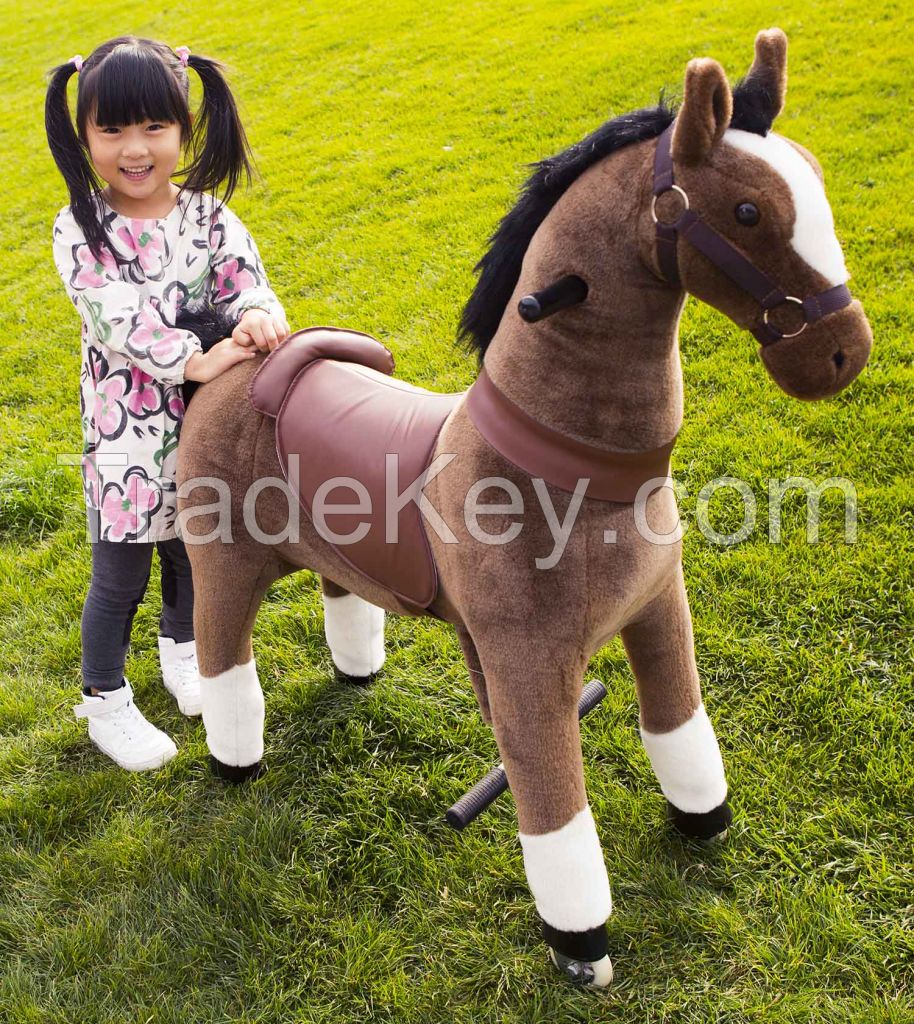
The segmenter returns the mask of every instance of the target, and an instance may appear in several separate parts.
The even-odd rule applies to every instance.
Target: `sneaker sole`
[[[172,696],[175,700],[181,713],[187,717],[196,717],[202,715],[202,701],[194,703],[183,702],[163,679],[163,684],[165,688]]]
[[[172,749],[140,762],[128,763],[121,760],[101,743],[90,735],[90,741],[101,751],[124,770],[135,772],[160,768],[177,754],[177,747],[172,743]]]
[[[202,715],[202,704],[195,704],[191,705],[183,704],[175,698],[180,712],[187,717],[198,717]]]

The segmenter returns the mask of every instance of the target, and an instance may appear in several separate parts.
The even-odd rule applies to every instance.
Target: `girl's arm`
[[[125,355],[143,371],[164,384],[179,384],[184,381],[187,362],[202,349],[199,339],[191,332],[166,325],[151,302],[132,285],[121,280],[115,260],[106,249],[99,260],[91,254],[82,232],[66,208],[56,218],[53,234],[54,259],[68,294],[82,317],[91,340]]]
[[[270,287],[256,244],[240,220],[224,204],[213,210],[210,236],[212,276],[210,280],[212,301],[224,308],[233,319],[240,319],[246,309],[260,309],[270,313],[278,323],[285,323],[285,315],[282,305]]]

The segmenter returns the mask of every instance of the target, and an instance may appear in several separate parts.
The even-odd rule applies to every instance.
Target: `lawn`
[[[796,2],[783,11],[760,2],[540,0],[507,6],[479,2],[280,2],[235,10],[192,2],[162,11],[125,3],[1,2],[2,178],[0,213],[8,269],[0,281],[0,423],[0,1020],[11,1024],[389,1022],[894,1022],[914,1020],[914,772],[912,387],[914,16],[902,2]],[[255,236],[293,327],[329,322],[372,332],[393,349],[403,378],[446,391],[470,385],[475,361],[455,341],[456,325],[487,238],[512,201],[530,162],[575,142],[607,117],[677,94],[690,56],[714,55],[734,80],[749,68],[755,31],[776,23],[790,38],[788,106],[776,126],[820,159],[855,290],[874,327],[875,349],[865,373],[837,400],[807,405],[784,396],[765,375],[752,338],[692,299],[681,322],[687,417],[673,460],[690,523],[701,484],[722,473],[747,480],[759,502],[759,527],[743,542],[721,547],[690,528],[684,558],[706,701],[721,740],[737,820],[726,843],[711,850],[677,840],[663,825],[663,802],[639,742],[633,682],[618,640],[595,656],[588,673],[605,681],[610,695],[583,727],[588,788],[614,892],[610,937],[617,982],[603,994],[573,990],[547,964],[523,870],[510,795],[462,835],[444,824],[443,810],[499,757],[479,715],[452,630],[430,620],[389,620],[387,669],[372,689],[356,692],[335,686],[322,636],[318,581],[304,572],[272,588],[253,637],[267,704],[267,775],[231,790],[210,778],[202,724],[182,718],[159,682],[155,645],[159,599],[155,580],[136,621],[127,673],[148,716],[175,737],[180,755],[160,772],[130,777],[97,752],[70,711],[79,694],[79,620],[90,569],[78,475],[56,458],[79,449],[78,326],[50,259],[50,226],[66,195],[42,136],[43,75],[52,65],[127,30],[223,58],[230,65],[261,175],[233,204]],[[785,501],[780,545],[767,540],[768,479],[847,477],[857,492],[857,542],[846,543],[841,496],[823,499],[819,544],[807,545],[800,499]],[[709,512],[720,529],[732,529],[741,511],[721,495]]]

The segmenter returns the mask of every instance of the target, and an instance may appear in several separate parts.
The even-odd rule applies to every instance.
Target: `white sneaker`
[[[125,679],[124,687],[103,694],[84,696],[84,702],[74,708],[75,717],[87,719],[90,740],[121,767],[129,771],[137,771],[158,768],[176,755],[177,749],[173,741],[163,732],[148,722],[133,702],[133,690]]]
[[[199,672],[194,639],[179,644],[170,638],[159,636],[158,641],[163,684],[175,698],[182,713],[187,716],[196,716],[202,713],[202,704]]]

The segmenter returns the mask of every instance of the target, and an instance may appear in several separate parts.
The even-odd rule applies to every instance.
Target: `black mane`
[[[519,200],[504,217],[489,241],[489,249],[475,267],[479,279],[463,311],[457,337],[476,351],[480,361],[495,334],[518,279],[525,253],[534,235],[559,199],[583,172],[610,154],[628,145],[659,136],[675,118],[677,109],[667,104],[661,92],[658,105],[621,115],[606,122],[585,138],[556,155],[533,164],[535,170],[522,188]],[[765,116],[768,97],[762,96],[758,84],[745,79],[733,90],[733,113],[730,126],[765,136],[772,123]]]
[[[195,308],[181,307],[177,317],[174,326],[189,331],[197,336],[201,343],[201,351],[206,354],[216,343],[230,336],[237,325],[237,319],[229,316],[223,307],[208,302]],[[189,404],[195,393],[201,385],[198,381],[185,380],[181,386],[185,409]]]

